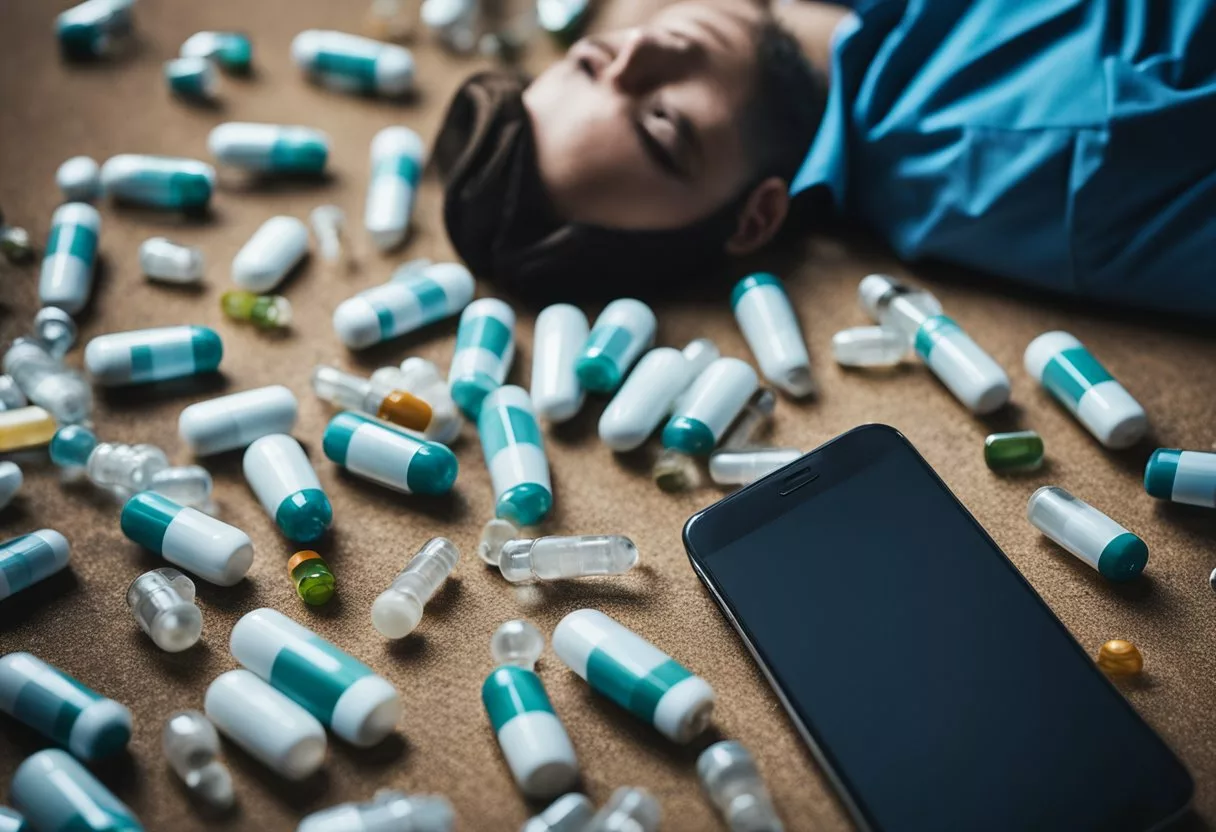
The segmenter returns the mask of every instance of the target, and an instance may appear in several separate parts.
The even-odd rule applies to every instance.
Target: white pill
[[[719,355],[716,345],[707,339],[695,339],[681,351],[666,347],[654,348],[642,358],[613,398],[601,417],[598,428],[600,439],[614,451],[623,452],[633,450],[642,445],[660,424],[671,412],[692,383]]]
[[[742,279],[732,290],[732,307],[741,330],[766,379],[793,397],[804,397],[814,392],[816,386],[811,374],[809,358],[804,337],[790,301],[780,280],[771,274],[757,273]]]
[[[61,190],[67,202],[91,202],[100,195],[100,165],[92,158],[85,156],[76,156],[67,160],[56,171],[56,183]]]
[[[182,285],[198,284],[204,275],[205,264],[203,254],[198,248],[176,243],[163,237],[155,237],[145,240],[141,245],[139,251],[139,259],[141,270],[146,277],[154,281]]]
[[[664,447],[695,455],[706,455],[717,445],[726,430],[744,408],[760,383],[755,371],[742,360],[727,357],[718,359],[695,379],[663,431],[662,440]]]
[[[265,293],[276,287],[304,257],[308,251],[309,240],[307,226],[300,220],[294,217],[281,215],[270,218],[261,226],[235,256],[232,266],[232,280],[242,288],[257,293]]]
[[[81,311],[87,303],[92,290],[98,240],[101,223],[100,215],[93,206],[80,202],[71,202],[57,208],[52,217],[50,234],[44,251],[39,280],[39,298],[43,306],[56,306],[71,314]]]
[[[19,466],[15,463],[3,460],[0,464],[0,510],[4,509],[12,500],[23,484],[23,475]]]
[[[292,42],[292,57],[296,64],[315,80],[329,87],[343,91],[393,97],[403,95],[411,89],[414,73],[414,61],[410,52],[402,47],[350,34],[328,30],[307,30],[298,34]]]
[[[390,126],[377,133],[371,144],[371,170],[364,218],[365,226],[378,250],[385,251],[393,249],[404,241],[414,206],[417,188],[423,170],[424,145],[417,133],[403,126]]]
[[[184,409],[179,418],[179,435],[195,455],[204,456],[244,447],[263,436],[289,433],[296,423],[298,412],[298,401],[289,389],[280,384],[241,392],[196,403]]]
[[[245,452],[242,465],[246,480],[268,514],[290,540],[305,543],[315,541],[329,528],[333,520],[332,507],[300,443],[289,435],[271,434],[254,441]]]
[[[291,780],[302,780],[318,770],[325,759],[327,744],[324,728],[311,714],[248,670],[239,669],[227,672],[215,679],[207,689],[204,705],[206,715],[222,733],[251,755],[280,775]]]
[[[208,135],[208,149],[219,162],[232,167],[258,172],[315,175],[323,173],[329,154],[329,138],[324,132],[310,127],[258,123],[228,122],[217,126]]]
[[[535,323],[532,374],[530,395],[537,414],[551,422],[561,422],[572,418],[582,406],[585,396],[575,371],[575,366],[589,333],[588,320],[581,310],[569,304],[555,304],[544,309],[538,316]]]

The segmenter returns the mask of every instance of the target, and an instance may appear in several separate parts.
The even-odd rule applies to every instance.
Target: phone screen
[[[866,426],[844,435],[794,465],[700,513],[686,527],[686,541],[696,566],[742,632],[864,824],[884,830],[1144,830],[1173,816],[1187,806],[1193,786],[1182,764],[1112,687],[1011,563],[907,441],[890,427]],[[811,481],[797,489],[791,472],[805,471]]]

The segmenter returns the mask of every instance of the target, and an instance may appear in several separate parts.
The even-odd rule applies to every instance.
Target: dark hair
[[[757,179],[775,175],[791,182],[801,165],[819,128],[826,107],[827,85],[823,75],[812,66],[795,38],[771,17],[760,24],[756,46],[757,69],[756,86],[743,115],[744,139],[754,160]]]

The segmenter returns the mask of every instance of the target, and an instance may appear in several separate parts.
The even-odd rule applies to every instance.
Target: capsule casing
[[[208,137],[208,150],[219,162],[232,167],[259,173],[317,175],[324,171],[329,153],[329,138],[323,131],[303,126],[239,122],[227,122],[214,127]]]
[[[412,86],[414,71],[414,61],[410,52],[402,47],[350,34],[327,30],[307,30],[298,34],[292,42],[292,56],[295,63],[313,79],[331,88],[346,92],[396,97],[406,94]]]
[[[793,397],[809,396],[815,390],[806,343],[791,303],[780,280],[772,274],[758,273],[744,278],[735,285],[731,294],[732,309],[742,332],[766,379]]]
[[[56,422],[48,411],[39,406],[27,406],[14,409],[0,411],[0,453],[48,444],[54,436],[57,430]]]
[[[70,202],[58,207],[52,216],[51,229],[41,265],[39,288],[39,297],[42,305],[59,307],[70,314],[76,314],[83,309],[91,295],[101,221],[99,213],[93,206],[80,202]]]
[[[231,271],[233,282],[241,288],[257,293],[265,293],[276,287],[308,253],[309,237],[307,227],[302,221],[295,217],[280,215],[269,218],[242,247],[234,258]]]
[[[539,814],[529,819],[519,832],[582,832],[595,813],[594,806],[586,796],[575,792],[571,792],[557,799]]]
[[[167,60],[163,67],[163,73],[167,84],[171,92],[182,99],[194,101],[210,101],[215,99],[219,88],[219,79],[214,64],[207,59],[192,57],[181,57]]]
[[[145,240],[141,245],[139,251],[139,260],[142,273],[150,279],[171,284],[184,285],[196,284],[201,281],[204,271],[204,259],[202,253],[196,248],[175,243],[163,237],[156,237]]]
[[[743,409],[759,385],[758,377],[750,365],[738,359],[726,357],[718,359],[696,378],[680,400],[676,410],[664,428],[662,435],[662,446],[687,454],[707,455],[718,443],[727,429]]]
[[[374,244],[380,251],[389,251],[404,242],[415,203],[416,193],[423,169],[424,145],[417,133],[403,126],[389,126],[377,133],[371,144],[371,172],[365,208],[364,224]]]
[[[457,459],[448,448],[440,444],[419,439],[403,430],[355,412],[345,410],[331,419],[324,432],[322,447],[326,456],[352,473],[400,492],[436,495],[450,491],[457,477],[458,467]]]
[[[250,71],[252,56],[252,44],[248,36],[239,32],[203,31],[191,35],[181,46],[180,53],[181,57],[202,57],[213,61],[229,72],[240,74]]]
[[[204,456],[244,447],[257,439],[271,434],[288,433],[295,425],[298,415],[298,401],[289,389],[279,384],[245,391],[196,403],[185,408],[179,418],[179,435],[195,455]]]
[[[431,323],[454,315],[469,304],[474,292],[474,281],[467,269],[456,263],[436,263],[403,277],[394,277],[385,283],[359,293],[340,304],[334,312],[333,326],[341,341],[350,349],[362,349],[416,330]]]
[[[131,33],[133,0],[87,0],[60,13],[56,19],[56,33],[63,55],[70,59],[89,59],[106,57],[119,50],[121,44]]]
[[[448,799],[435,795],[407,795],[394,789],[380,789],[371,801],[343,803],[308,815],[301,820],[295,832],[450,832],[454,823],[454,813]]]
[[[515,315],[512,309],[500,299],[484,298],[468,304],[462,313],[458,329],[455,351],[449,370],[449,383],[452,399],[468,418],[476,420],[481,409],[482,402],[489,393],[503,384],[510,369],[515,350],[514,339]]]
[[[209,203],[215,184],[215,171],[210,165],[192,159],[136,154],[124,154],[112,157],[103,164],[101,170],[102,191],[115,200],[150,207],[174,210],[193,211],[204,209]]]
[[[131,715],[126,707],[93,691],[62,671],[28,653],[16,652],[0,657],[0,709],[87,761],[103,758],[122,750],[131,737]]]
[[[541,681],[535,672],[521,667],[505,665],[493,671],[482,685],[482,701],[514,779],[522,792],[529,797],[549,797],[567,790],[578,777],[578,765],[573,747],[561,722],[556,715]]]
[[[532,373],[530,395],[538,415],[552,422],[562,422],[571,418],[581,409],[585,395],[574,368],[589,334],[587,317],[576,307],[569,304],[555,304],[545,308],[537,317],[534,328]]]
[[[70,548],[66,538],[60,533],[51,529],[43,529],[0,542],[0,601],[62,570],[68,565]]]
[[[223,342],[215,331],[202,326],[173,326],[100,335],[89,341],[84,351],[84,363],[94,381],[104,386],[148,383],[215,371],[223,358]]]
[[[308,629],[274,610],[265,608],[250,612],[239,620],[232,631],[230,646],[233,656],[246,668],[300,705],[340,737],[358,747],[369,747],[381,741],[393,731],[401,715],[401,701],[395,688],[365,665]]]
[[[517,526],[535,525],[547,515],[552,506],[552,492],[548,462],[544,450],[542,436],[527,394],[522,388],[511,385],[496,389],[485,398],[478,422],[478,430],[487,467],[490,471],[496,502],[496,516],[509,520]]]
[[[657,323],[654,313],[647,305],[635,299],[627,298],[616,300],[608,304],[596,320],[576,364],[576,373],[583,388],[593,393],[610,393],[620,385],[629,369],[638,358],[653,342]]]
[[[16,769],[10,787],[13,802],[25,817],[29,825],[40,832],[143,832],[144,828],[130,809],[120,801],[86,769],[70,756],[57,749],[46,749],[30,756]]]
[[[246,479],[268,515],[273,518],[284,535],[296,542],[311,542],[317,539],[332,525],[333,515],[331,504],[299,442],[286,434],[273,434],[255,440],[246,450],[243,460],[243,469]]]
[[[1027,517],[1032,524],[1048,537],[1111,581],[1125,581],[1133,579],[1141,573],[1148,559],[1148,549],[1143,540],[1097,509],[1059,487],[1043,486],[1033,493],[1027,505]]]
[[[916,331],[913,342],[914,350],[956,398],[973,412],[981,415],[993,412],[1008,402],[1011,384],[1005,371],[950,318],[939,314],[926,319]]]
[[[324,728],[309,712],[248,670],[239,669],[226,672],[215,679],[207,689],[204,702],[205,713],[217,729],[255,758],[283,777],[292,780],[302,780],[318,770],[324,761],[327,745]]]
[[[1212,508],[1216,508],[1216,453],[1168,449],[1155,450],[1146,466],[1144,478],[1145,491],[1151,496],[1179,503]]]
[[[1073,335],[1059,330],[1038,335],[1027,347],[1024,357],[1026,371],[1073,415],[1106,447],[1120,449],[1132,446],[1143,437],[1148,427],[1147,416],[1143,408]]]
[[[252,563],[253,547],[250,538],[241,530],[192,508],[182,506],[159,494],[150,491],[136,494],[124,505],[120,520],[122,531],[129,539],[159,554],[171,563],[219,586],[233,586],[246,575]]]
[[[677,401],[690,385],[698,368],[691,363],[681,351],[668,347],[656,347],[645,354],[614,396],[600,418],[598,432],[601,439],[612,451],[623,452],[633,450],[641,446],[665,418],[669,416]]]
[[[603,613],[593,609],[582,609],[569,614],[559,624],[553,634],[553,648],[560,659],[595,690],[638,717],[650,723],[668,738],[680,743],[688,742],[707,727],[713,709],[714,693],[708,684],[651,644]]]

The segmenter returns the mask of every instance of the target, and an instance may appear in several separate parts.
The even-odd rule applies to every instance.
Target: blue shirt
[[[904,259],[936,257],[1039,287],[1146,307],[1216,318],[1216,2],[1197,0],[871,0],[842,22],[835,35],[831,87],[823,124],[791,191],[826,185],[839,209],[876,227]]]

